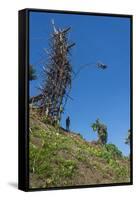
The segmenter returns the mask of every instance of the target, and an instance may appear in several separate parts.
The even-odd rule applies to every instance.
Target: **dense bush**
[[[97,132],[98,136],[98,143],[103,144],[101,145],[105,145],[107,142],[108,133],[107,130],[107,126],[105,124],[101,123],[99,119],[97,119],[96,122],[91,125],[92,128],[94,132]]]
[[[125,144],[131,145],[130,144],[131,134],[130,130],[128,130],[127,137],[125,139]]]
[[[116,145],[112,144],[106,144],[105,146],[108,152],[109,152],[113,155],[112,156],[118,157],[122,157],[122,152],[118,149]]]

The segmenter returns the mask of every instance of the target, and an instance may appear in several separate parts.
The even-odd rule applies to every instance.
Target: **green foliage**
[[[125,182],[129,181],[129,170],[128,159],[123,157],[120,152],[115,145],[111,144],[107,144],[103,145],[98,144],[94,145],[86,141],[82,137],[76,136],[78,134],[66,133],[61,129],[38,120],[36,124],[36,118],[32,118],[34,120],[30,119],[30,126],[31,130],[30,134],[29,153],[30,168],[29,169],[31,179],[30,183],[30,187],[53,187],[73,185],[80,184],[108,183],[116,183],[124,181]]]
[[[48,117],[50,116],[46,116],[46,115],[42,117],[41,121],[46,124],[51,124],[51,119]]]
[[[100,122],[98,118],[96,121],[96,122],[91,125],[92,128],[94,132],[97,132],[98,136],[98,141],[99,143],[104,145],[105,143],[106,145],[107,141],[108,134],[106,125],[105,125],[101,123]]]
[[[97,131],[97,124],[95,123],[94,122],[91,126],[94,132]]]
[[[122,152],[118,149],[116,145],[112,144],[106,144],[105,146],[107,150],[107,151],[111,153],[112,157],[116,157],[121,158],[122,156]]]
[[[36,72],[35,68],[31,65],[29,67],[29,79],[30,81],[35,80],[37,79]]]
[[[127,135],[127,137],[125,139],[125,144],[126,144],[130,145],[130,141],[131,135],[130,129],[129,128]]]
[[[56,129],[59,128],[60,124],[59,126],[60,121],[59,120],[53,121],[50,117],[45,115],[46,116],[42,116],[41,121],[46,124],[53,125]]]
[[[77,133],[78,136],[82,139],[84,139],[82,135],[83,134]]]
[[[77,163],[75,160],[69,159],[64,159],[63,156],[59,155],[56,158],[56,154],[60,154],[58,153],[62,151],[62,154],[68,150],[68,152],[72,141],[72,139],[66,139],[64,136],[60,134],[56,128],[50,127],[46,131],[41,128],[38,129],[35,125],[32,129],[32,134],[30,138],[29,154],[30,162],[30,173],[35,174],[40,178],[43,179],[43,176],[46,181],[44,184],[45,187],[50,187],[53,183],[54,185],[60,183],[64,180],[64,185],[68,183],[67,182],[66,179],[74,176],[76,172],[77,168]],[[41,143],[42,145],[38,147],[38,144],[33,144],[33,139],[37,140],[37,137],[41,139]],[[39,137],[38,136],[39,133]]]
[[[70,177],[74,176],[74,172],[76,171],[77,167],[76,161],[72,160],[68,160],[62,159],[60,160],[61,166],[61,170],[60,168],[61,171],[60,176],[66,177]]]

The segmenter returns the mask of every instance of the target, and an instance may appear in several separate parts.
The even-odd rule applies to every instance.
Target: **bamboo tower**
[[[70,63],[70,52],[71,48],[76,44],[74,43],[69,43],[68,36],[68,34],[71,28],[69,27],[65,29],[56,28],[53,21],[52,22],[53,28],[53,32],[51,35],[49,42],[49,49],[45,50],[48,56],[48,63],[46,63],[43,67],[43,72],[44,78],[43,83],[41,89],[41,94],[33,98],[33,101],[38,101],[40,100],[39,104],[42,112],[42,115],[45,115],[50,118],[51,122],[54,123],[60,121],[62,112],[63,112],[66,103],[68,98],[70,98],[70,96],[68,95],[71,88],[72,72],[72,67]]]

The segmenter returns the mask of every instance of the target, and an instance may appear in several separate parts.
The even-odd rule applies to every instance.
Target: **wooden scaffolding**
[[[72,67],[70,63],[70,52],[71,48],[76,44],[74,43],[69,43],[68,36],[69,31],[71,28],[64,29],[56,28],[53,22],[53,32],[49,41],[49,48],[46,52],[48,56],[48,61],[43,68],[44,79],[43,82],[41,90],[41,94],[37,96],[30,99],[31,102],[39,102],[39,107],[40,105],[42,115],[47,115],[45,116],[49,117],[52,122],[52,123],[60,121],[62,112],[63,112],[66,103],[68,98],[69,98],[69,92],[71,88],[72,74]]]

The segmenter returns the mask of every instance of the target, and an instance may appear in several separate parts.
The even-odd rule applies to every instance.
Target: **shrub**
[[[125,139],[125,144],[131,145],[130,144],[131,134],[130,130],[128,130],[127,137]]]
[[[108,152],[110,152],[112,156],[120,158],[122,157],[122,152],[118,149],[116,145],[112,144],[106,144],[105,146]]]
[[[51,126],[51,119],[47,116],[43,116],[42,118],[42,122],[46,124],[50,124]]]
[[[94,132],[97,132],[98,136],[98,142],[103,145],[105,145],[107,142],[108,133],[107,130],[107,126],[100,122],[98,118],[96,121],[96,122],[91,125],[92,128]]]

